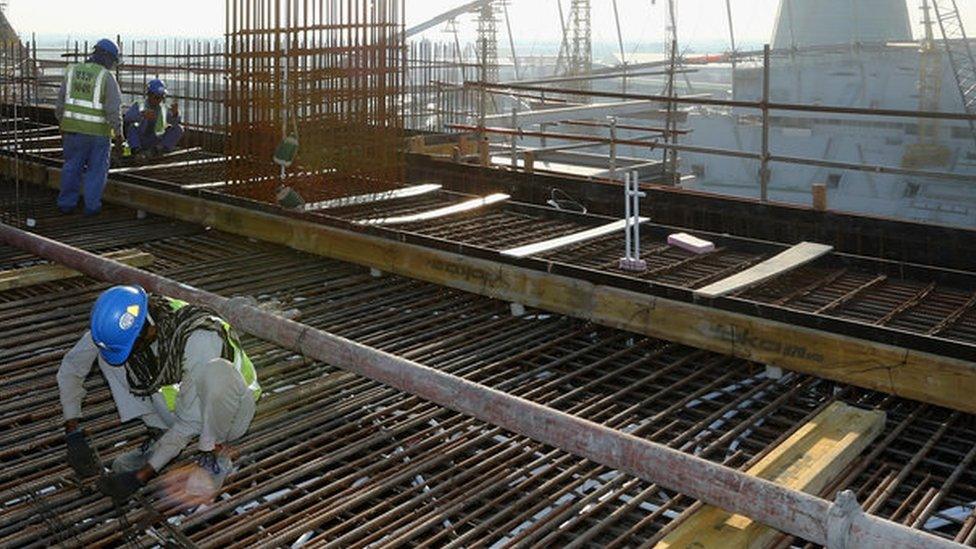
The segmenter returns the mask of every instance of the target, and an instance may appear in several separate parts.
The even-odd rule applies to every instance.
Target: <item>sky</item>
[[[166,0],[142,10],[130,0],[9,0],[8,15],[18,32],[86,37],[121,34],[130,37],[220,37],[224,30],[224,0]],[[510,0],[509,13],[513,34],[523,55],[559,39],[557,0]],[[728,42],[728,25],[724,0],[678,0],[679,43]],[[624,37],[628,50],[646,50],[648,44],[663,42],[667,0],[617,0]],[[731,0],[736,38],[740,43],[759,44],[769,40],[779,0]],[[611,0],[593,0],[593,41],[616,43],[617,37]],[[416,24],[468,0],[406,0],[407,25]],[[964,22],[971,30],[970,35],[976,34],[976,1],[961,0]],[[913,20],[920,19],[919,0],[907,0]],[[473,31],[472,15],[460,19],[462,32]],[[427,32],[432,39],[449,39],[442,27]],[[502,42],[508,42],[502,19]],[[562,0],[564,9],[568,11],[569,0]]]

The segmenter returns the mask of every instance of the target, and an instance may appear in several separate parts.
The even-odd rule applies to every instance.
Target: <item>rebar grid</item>
[[[886,433],[829,490],[852,487],[875,513],[965,541],[973,535],[972,501],[976,501],[976,479],[969,455],[976,439],[973,417],[799,375],[772,380],[749,362],[533,311],[523,317],[511,317],[506,304],[397,277],[374,278],[364,269],[153,217],[135,221],[131,211],[110,207],[99,221],[59,220],[53,211],[44,211],[40,231],[98,252],[114,248],[116,233],[157,258],[153,271],[227,295],[250,295],[300,309],[304,322],[481,383],[735,467],[746,467],[835,399],[888,411]],[[626,546],[652,544],[677,517],[695,507],[692,500],[353,376],[249,338],[245,343],[257,363],[267,394],[251,432],[240,444],[240,470],[227,487],[228,496],[202,512],[186,515],[155,501],[172,522],[201,546],[240,544],[282,545],[302,539],[312,546],[367,545],[461,546],[523,543],[535,546]],[[58,514],[77,543],[122,543],[111,506],[102,498],[81,495],[65,481],[55,374],[60,356],[84,328],[90,303],[104,285],[80,279],[0,292],[0,448],[0,544],[15,546],[55,543],[66,532],[52,532],[24,490]],[[106,385],[97,374],[89,378],[85,420],[104,458],[109,459],[141,442],[141,427],[118,424]],[[32,259],[4,247],[0,252],[2,268],[31,263]],[[132,507],[128,517],[136,523],[144,512]],[[157,539],[148,534],[139,542],[148,546]]]

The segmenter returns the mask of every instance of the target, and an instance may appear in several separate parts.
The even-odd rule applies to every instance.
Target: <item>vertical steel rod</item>
[[[761,105],[762,127],[762,143],[760,175],[760,198],[762,202],[768,202],[768,188],[770,176],[769,162],[770,162],[769,138],[770,126],[769,106],[770,98],[770,45],[764,45],[763,62],[763,84]]]

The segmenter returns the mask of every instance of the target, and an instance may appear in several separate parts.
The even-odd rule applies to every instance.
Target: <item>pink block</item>
[[[668,244],[696,254],[703,254],[712,252],[716,249],[714,243],[695,237],[686,233],[677,233],[668,236]]]

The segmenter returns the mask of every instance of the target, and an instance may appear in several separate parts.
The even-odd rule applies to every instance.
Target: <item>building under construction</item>
[[[226,36],[222,41],[120,40],[123,63],[115,72],[125,101],[138,100],[149,78],[163,78],[181,106],[186,133],[178,149],[152,158],[114,157],[99,216],[64,215],[56,205],[66,151],[53,106],[67,67],[87,56],[92,44],[70,41],[56,47],[3,34],[0,111],[0,547],[763,547],[895,548],[976,546],[976,225],[967,207],[976,190],[976,52],[954,0],[924,0],[925,35],[914,41],[900,0],[832,1],[836,8],[863,10],[860,18],[829,11],[820,0],[783,0],[772,45],[756,51],[737,50],[733,30],[728,51],[697,55],[683,51],[675,2],[663,3],[667,37],[660,60],[636,59],[621,42],[615,63],[593,55],[593,1],[558,2],[563,39],[552,55],[520,56],[510,25],[521,0],[468,2],[423,24],[406,25],[413,0],[226,0]],[[121,505],[77,477],[67,463],[57,374],[64,355],[88,327],[92,304],[103,290],[122,283],[211,308],[238,331],[263,387],[249,431],[233,443],[235,469],[212,502],[187,506],[161,474]],[[853,103],[830,102],[830,86],[810,81],[816,63],[858,63],[860,54],[901,63],[910,58],[914,107],[872,103],[867,71],[823,77],[862,79],[866,87]],[[96,370],[85,380],[84,426],[104,466],[148,440],[139,420],[121,422],[108,382]],[[876,138],[905,153],[889,163],[854,146],[854,160],[778,148],[792,138],[818,139],[826,125],[868,143]],[[890,199],[928,205],[941,222],[852,211],[864,185],[875,186],[870,205]],[[714,169],[705,156],[745,166],[752,196],[699,186]],[[722,115],[733,121],[739,149],[709,142]],[[715,64],[730,72],[735,92],[703,91]],[[790,172],[802,179],[804,201],[778,201]],[[803,77],[804,103],[773,83]],[[477,36],[461,38],[460,18],[473,19]],[[196,450],[189,446],[170,468],[195,462]],[[449,30],[451,39],[431,42],[428,30]]]

